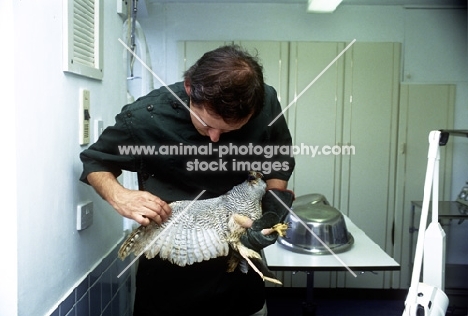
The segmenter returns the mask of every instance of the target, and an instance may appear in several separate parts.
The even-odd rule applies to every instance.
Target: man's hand
[[[262,234],[263,229],[271,228],[275,225],[284,221],[289,211],[288,210],[292,205],[294,198],[294,194],[292,191],[283,189],[270,189],[265,194],[262,200],[262,206],[263,214],[261,218],[253,221],[251,228],[247,229],[246,234],[240,237],[241,243],[245,246],[258,252],[265,247],[275,243],[278,236],[277,231],[267,235]]]
[[[156,196],[146,191],[130,190],[122,187],[112,173],[106,172],[93,172],[86,177],[88,181],[102,198],[106,200],[118,213],[127,218],[132,219],[142,225],[146,226],[152,220],[159,224],[165,221],[170,216],[172,211],[168,204]]]
[[[115,194],[113,199],[110,203],[117,211],[120,214],[125,217],[132,219],[145,226],[149,224],[151,219],[159,225],[166,220],[171,213],[171,210],[167,203],[166,203],[156,196],[146,191],[130,190],[124,188]]]

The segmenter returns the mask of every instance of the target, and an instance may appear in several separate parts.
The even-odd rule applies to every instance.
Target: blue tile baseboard
[[[131,263],[131,258],[127,257],[127,259],[123,261],[117,258],[117,253],[119,246],[116,246],[89,274],[85,276],[80,284],[74,288],[71,292],[58,306],[50,315],[55,316],[132,316],[132,275],[133,267],[127,270],[119,278],[118,275]]]

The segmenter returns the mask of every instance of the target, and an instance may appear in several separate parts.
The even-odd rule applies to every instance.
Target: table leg
[[[314,273],[313,271],[309,271],[308,273],[307,271],[307,279],[306,296],[306,300],[303,304],[302,312],[303,316],[315,316],[316,314],[316,303],[315,305],[313,301],[314,279]]]

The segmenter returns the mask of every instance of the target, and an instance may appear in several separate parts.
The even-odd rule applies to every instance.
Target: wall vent
[[[103,54],[102,35],[102,0],[67,0],[64,4],[64,46],[63,69],[65,72],[69,72],[99,80],[103,78],[103,65],[102,58]]]

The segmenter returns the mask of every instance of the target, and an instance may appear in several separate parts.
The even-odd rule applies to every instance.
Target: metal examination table
[[[313,301],[314,275],[314,271],[345,271],[350,273],[334,255],[317,255],[297,253],[284,249],[277,243],[263,249],[263,255],[268,266],[273,271],[302,271],[307,272],[307,291],[306,304],[307,308],[304,309],[304,315],[314,315],[315,311]],[[336,255],[356,274],[363,271],[393,271],[400,270],[400,265],[375,243],[345,215],[344,215],[348,231],[354,236],[354,243],[350,249]]]

